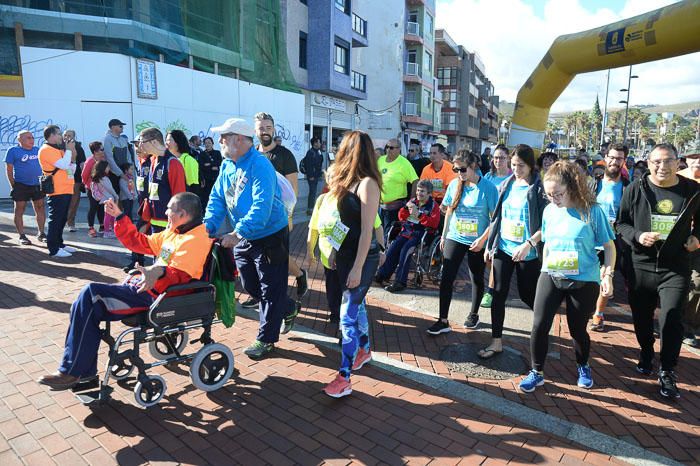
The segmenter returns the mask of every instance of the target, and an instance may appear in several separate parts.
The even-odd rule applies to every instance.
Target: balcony
[[[421,75],[421,66],[419,63],[407,62],[406,65],[406,73],[404,74],[411,76],[416,76],[420,77]]]
[[[355,71],[352,71],[352,79],[351,86],[352,88],[361,92],[366,92],[366,75],[359,73]]]
[[[404,104],[404,114],[407,116],[417,116],[419,115],[418,108],[418,104],[416,103],[408,103],[408,102]]]
[[[352,47],[368,47],[367,30],[367,21],[354,13],[352,15]]]
[[[406,25],[404,39],[405,41],[416,44],[424,44],[421,32],[420,24],[413,22],[407,22]]]

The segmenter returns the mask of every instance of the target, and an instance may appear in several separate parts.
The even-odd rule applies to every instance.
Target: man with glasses
[[[629,288],[629,299],[637,340],[641,348],[637,372],[650,376],[653,372],[654,348],[653,315],[659,300],[659,322],[661,341],[659,382],[661,396],[674,400],[680,396],[676,383],[675,368],[679,357],[683,335],[682,314],[687,303],[690,274],[690,254],[698,250],[700,233],[700,198],[698,182],[677,176],[679,160],[674,145],[664,143],[655,145],[649,156],[649,173],[629,186],[624,190],[617,219],[616,229],[632,249],[632,271]]]
[[[147,177],[148,197],[140,208],[141,218],[150,225],[151,233],[157,233],[162,231],[167,227],[168,221],[167,212],[168,204],[174,195],[186,191],[185,174],[183,166],[176,157],[166,149],[162,132],[158,129],[153,127],[142,130],[136,143],[139,151],[143,152],[144,156],[150,156],[151,164]],[[137,178],[137,191],[139,182]]]
[[[409,147],[408,155],[408,159],[414,169],[416,174],[421,174],[423,170],[426,166],[430,164],[430,159],[423,157],[421,146],[418,144],[412,143]]]
[[[19,245],[30,245],[31,241],[27,237],[24,231],[23,217],[27,202],[31,201],[35,213],[38,229],[37,241],[46,242],[44,231],[44,226],[46,218],[44,206],[45,195],[40,191],[39,178],[42,173],[38,157],[39,148],[34,145],[34,136],[30,131],[22,130],[17,135],[18,145],[8,149],[5,158],[7,179],[11,187],[11,197],[14,202],[14,223],[19,236]]]
[[[386,155],[379,158],[377,162],[382,178],[382,192],[380,208],[381,212],[382,225],[385,230],[390,227],[392,223],[398,221],[398,212],[405,204],[409,196],[407,184],[412,184],[410,196],[415,195],[416,184],[418,177],[410,162],[400,154],[401,145],[397,139],[391,139],[387,142],[386,149]]]
[[[289,231],[285,206],[282,200],[282,193],[272,163],[254,147],[253,141],[256,131],[244,119],[230,118],[219,127],[211,128],[212,132],[221,134],[219,141],[224,159],[221,170],[210,196],[205,215],[204,222],[210,234],[216,234],[227,216],[234,230],[222,237],[222,246],[233,248],[234,257],[244,289],[251,297],[259,302],[260,323],[257,339],[243,352],[252,359],[259,359],[271,352],[279,338],[281,324],[284,318],[284,334],[292,328],[296,311],[295,303],[287,295],[287,284],[289,257]]]
[[[628,146],[618,143],[608,147],[604,161],[605,165],[603,178],[595,181],[595,191],[598,203],[607,215],[608,220],[613,228],[616,221],[624,188],[629,184],[629,180],[622,176],[622,169],[629,151]],[[622,240],[621,236],[617,233],[615,241],[617,256],[616,264],[626,280],[628,276],[626,267],[630,263],[629,249]],[[595,313],[590,326],[591,331],[604,331],[604,311],[608,301],[607,297],[600,293],[597,300]],[[602,248],[598,254],[602,265],[603,257]]]
[[[130,164],[135,167],[137,167],[134,153],[127,136],[123,134],[125,123],[117,119],[111,119],[108,124],[109,129],[106,134],[103,143],[106,158],[110,167],[110,180],[116,193],[120,194],[119,178],[128,179],[121,168],[125,164]]]

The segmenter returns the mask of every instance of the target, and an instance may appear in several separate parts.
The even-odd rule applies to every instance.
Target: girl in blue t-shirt
[[[471,315],[478,315],[478,308],[484,293],[484,247],[488,235],[490,218],[496,206],[498,196],[497,191],[493,184],[477,174],[480,157],[468,150],[464,149],[458,151],[453,161],[453,171],[459,175],[448,186],[442,205],[448,206],[440,246],[443,252],[443,267],[440,288],[439,319],[426,331],[432,335],[449,332],[448,313],[452,298],[453,283],[463,259],[467,255],[468,265],[472,286]]]
[[[542,214],[547,203],[542,183],[535,170],[536,158],[533,150],[529,145],[520,144],[513,149],[510,160],[513,176],[507,179],[501,187],[498,205],[493,218],[491,231],[487,244],[487,258],[492,260],[493,301],[491,306],[492,342],[477,354],[485,360],[503,352],[502,338],[506,300],[509,292],[512,275],[516,271],[519,297],[530,309],[534,305],[536,286],[534,278],[539,275],[541,264],[536,247],[540,240],[540,229]]]
[[[550,167],[543,179],[545,191],[551,202],[544,211],[541,231],[544,244],[543,265],[537,284],[531,340],[531,353],[532,369],[526,378],[521,381],[520,389],[525,392],[531,392],[544,383],[543,369],[548,349],[548,338],[554,317],[563,300],[566,299],[566,313],[568,328],[573,339],[576,356],[579,388],[591,388],[593,384],[589,363],[590,340],[587,330],[587,324],[594,311],[599,291],[604,296],[611,296],[613,292],[612,278],[615,264],[614,235],[606,214],[596,201],[595,196],[587,187],[586,175],[576,164],[560,161]],[[596,246],[604,248],[604,265],[600,267]]]

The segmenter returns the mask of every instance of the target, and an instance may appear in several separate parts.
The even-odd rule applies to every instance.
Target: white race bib
[[[508,219],[504,217],[501,222],[501,234],[502,238],[514,242],[519,243],[523,243],[524,241],[525,223],[522,221],[516,221]]]
[[[457,232],[460,236],[469,237],[478,237],[478,221],[476,218],[464,217],[456,217],[455,227]]]
[[[574,251],[548,251],[546,263],[548,272],[566,275],[579,275],[579,267],[578,252]]]
[[[328,241],[335,250],[338,251],[346,237],[349,230],[350,229],[339,220],[338,219],[327,238]]]
[[[675,224],[677,220],[678,216],[671,215],[651,214],[651,231],[660,235],[659,239],[666,240],[670,232]]]
[[[159,196],[158,189],[159,185],[156,183],[150,183],[149,186],[149,199],[152,200],[159,200]]]

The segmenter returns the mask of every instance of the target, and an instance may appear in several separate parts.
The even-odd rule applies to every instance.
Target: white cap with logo
[[[255,136],[255,129],[246,122],[246,120],[239,118],[229,118],[221,125],[217,127],[212,127],[211,130],[212,132],[222,134],[229,134],[231,133],[251,137],[251,138]]]

